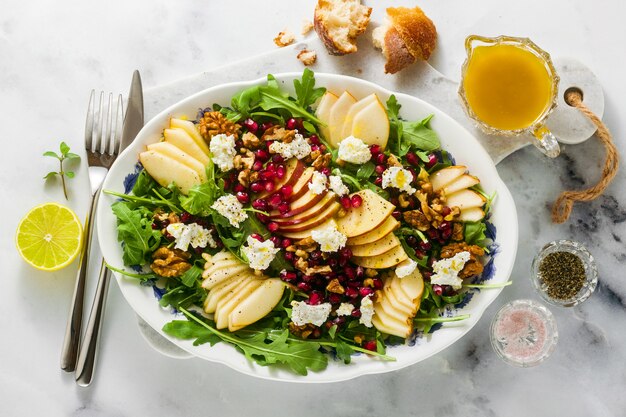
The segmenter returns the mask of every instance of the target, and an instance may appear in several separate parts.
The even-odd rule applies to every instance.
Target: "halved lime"
[[[54,203],[46,203],[31,209],[18,225],[16,236],[16,245],[19,252],[26,262],[38,269],[48,271],[58,270],[70,264],[81,251],[82,241],[82,225],[76,214],[70,208]]]

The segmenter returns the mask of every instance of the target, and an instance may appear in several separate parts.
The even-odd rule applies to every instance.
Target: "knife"
[[[83,342],[80,348],[75,374],[77,384],[83,386],[89,386],[93,378],[99,342],[99,337],[109,283],[111,278],[111,273],[103,260],[101,266],[96,290]],[[121,152],[130,145],[144,125],[144,114],[143,91],[139,70],[134,71],[128,98],[127,109],[123,124],[121,140]]]

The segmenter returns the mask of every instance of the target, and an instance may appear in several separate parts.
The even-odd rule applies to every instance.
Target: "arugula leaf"
[[[193,186],[189,191],[188,196],[180,196],[180,203],[183,209],[193,215],[200,215],[205,217],[210,215],[212,211],[211,206],[217,198],[216,191],[216,186],[214,182],[212,183],[208,181],[207,182]]]
[[[180,279],[183,285],[188,287],[192,287],[196,284],[198,279],[201,277],[203,270],[204,269],[194,264],[190,269],[184,272]]]
[[[233,110],[240,114],[236,115],[232,113],[225,115],[231,120],[236,121],[248,117],[250,112],[259,105],[261,99],[259,86],[253,86],[243,90],[232,98],[231,103]]]
[[[352,346],[345,342],[341,340],[337,340],[335,346],[336,355],[338,359],[342,360],[345,364],[349,364],[351,361],[351,357],[355,352]]]
[[[205,328],[187,320],[174,320],[165,324],[162,330],[169,335],[182,339],[197,339],[194,343],[195,347],[200,344],[208,343],[212,346],[221,341],[220,337]]]
[[[375,164],[371,161],[366,162],[366,163],[361,165],[358,169],[356,173],[356,177],[359,179],[367,179],[374,173],[375,169]]]
[[[138,175],[135,184],[132,189],[133,194],[140,197],[149,195],[152,189],[158,186],[157,182],[149,175],[144,168]]]
[[[177,286],[168,287],[166,292],[159,301],[159,304],[163,307],[171,306],[176,309],[185,308],[194,305],[202,305],[208,292],[199,285],[193,287],[189,287],[184,285],[180,285],[173,280],[170,283]]]
[[[433,118],[433,114],[420,121],[412,122],[402,122],[402,142],[409,145],[409,147],[414,147],[422,151],[433,151],[439,149],[441,145],[437,134],[429,126],[429,121]],[[408,150],[408,146],[405,153],[403,148],[401,150],[405,155]]]
[[[112,209],[117,218],[118,241],[123,242],[123,261],[125,265],[142,265],[149,261],[149,257],[158,247],[161,240],[161,232],[157,230],[152,230],[152,220],[149,216],[153,213],[145,208],[131,209],[128,202],[117,202],[112,205]]]
[[[390,125],[390,130],[388,142],[390,147],[391,151],[397,155],[400,155],[400,150],[403,131],[403,126],[399,118],[399,113],[401,106],[397,101],[395,95],[391,95],[386,103],[387,107],[387,114],[389,119]]]
[[[464,239],[467,244],[472,245],[478,244],[479,246],[486,238],[485,232],[486,230],[486,225],[482,222],[466,222],[464,229]]]
[[[293,81],[297,98],[296,102],[302,107],[306,108],[313,104],[325,93],[326,89],[323,87],[315,88],[315,81],[314,72],[308,68],[305,67],[301,80],[295,79]]]

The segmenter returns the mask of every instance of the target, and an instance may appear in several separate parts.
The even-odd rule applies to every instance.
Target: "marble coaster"
[[[318,51],[317,63],[309,68],[317,72],[340,73],[371,81],[388,89],[413,95],[437,107],[449,115],[471,132],[485,148],[496,164],[517,150],[531,144],[532,137],[504,138],[485,134],[466,116],[458,97],[458,82],[448,78],[425,62],[419,62],[394,75],[384,74],[384,59],[381,53],[368,45],[362,45],[356,54],[340,57],[328,55],[320,40],[313,34],[296,44],[238,62],[210,70],[164,85],[144,90],[145,118],[149,120],[163,110],[188,96],[213,86],[230,82],[257,79],[265,76],[269,73],[300,72],[304,67],[296,57],[299,51],[306,49]],[[596,130],[595,126],[576,109],[564,103],[564,93],[572,87],[582,90],[584,103],[601,119],[604,111],[604,96],[600,83],[588,67],[573,58],[555,58],[555,65],[561,80],[559,85],[558,106],[549,117],[546,124],[563,144],[578,144],[590,138]],[[167,356],[175,358],[188,358],[192,356],[161,336],[138,317],[140,330],[146,341],[156,350]]]

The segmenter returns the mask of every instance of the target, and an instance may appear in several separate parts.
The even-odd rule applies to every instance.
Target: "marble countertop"
[[[85,110],[91,88],[127,93],[132,70],[141,69],[145,89],[160,86],[204,71],[273,50],[272,38],[284,27],[299,32],[301,19],[311,16],[314,2],[281,0],[225,2],[110,1],[102,2],[72,0],[64,2],[4,2],[0,19],[0,133],[6,150],[0,153],[4,220],[0,242],[5,264],[0,307],[0,415],[21,416],[249,415],[343,415],[524,416],[528,415],[617,416],[624,415],[626,376],[626,279],[622,270],[626,257],[626,176],[622,170],[605,195],[590,204],[577,204],[570,220],[561,226],[549,223],[550,204],[561,190],[589,186],[598,179],[604,153],[596,140],[564,147],[561,158],[549,160],[530,147],[514,153],[497,166],[517,203],[520,229],[519,249],[510,287],[492,304],[475,328],[454,345],[428,360],[394,373],[363,377],[344,383],[320,385],[287,384],[246,377],[221,365],[202,361],[169,359],[152,350],[138,331],[135,316],[114,283],[110,288],[96,379],[90,388],[77,387],[72,376],[59,370],[60,349],[77,265],[52,273],[38,272],[25,264],[14,249],[13,235],[20,218],[33,206],[47,201],[65,202],[57,184],[44,184],[42,177],[54,166],[40,155],[64,140],[81,155]],[[602,2],[602,6],[581,0],[506,2],[501,1],[423,0],[420,4],[437,25],[440,43],[430,63],[449,78],[456,80],[464,57],[463,40],[469,33],[527,35],[555,56],[573,56],[591,68],[601,81],[605,95],[605,119],[621,152],[626,152],[626,122],[619,117],[626,105],[623,72],[626,62],[619,40],[626,39],[626,29],[621,21],[626,6],[616,0]],[[488,335],[489,319],[508,299],[536,298],[528,278],[532,258],[544,243],[561,238],[579,240],[598,260],[599,288],[587,302],[570,310],[553,308],[561,339],[551,358],[539,367],[521,370],[502,363],[491,350]],[[82,164],[70,185],[70,206],[81,216],[86,215],[88,182],[86,164]],[[374,5],[373,22],[381,22],[384,8]],[[407,1],[391,1],[387,4],[411,4]]]

